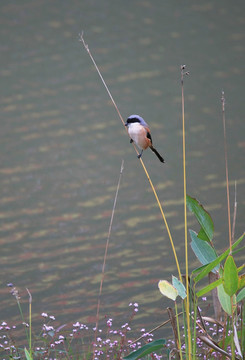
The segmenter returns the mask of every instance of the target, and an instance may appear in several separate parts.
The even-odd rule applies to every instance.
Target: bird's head
[[[130,126],[129,125],[134,123],[138,123],[145,127],[148,127],[147,123],[144,120],[141,116],[137,115],[132,115],[128,117],[127,120],[124,125],[126,126]]]

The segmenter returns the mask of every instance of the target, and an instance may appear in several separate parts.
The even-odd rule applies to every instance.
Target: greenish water
[[[26,287],[31,291],[33,298],[33,310],[36,315],[44,311],[54,314],[60,322],[94,322],[107,233],[122,159],[125,163],[109,246],[101,308],[101,314],[124,318],[128,303],[137,301],[140,305],[139,320],[151,327],[166,319],[165,309],[170,303],[160,297],[157,287],[158,279],[169,279],[177,273],[167,233],[145,175],[114,108],[84,48],[77,38],[81,30],[124,118],[133,113],[142,115],[150,125],[155,146],[167,161],[163,166],[151,151],[144,152],[144,161],[156,187],[166,215],[182,266],[184,261],[181,118],[180,64],[186,64],[191,76],[185,78],[185,102],[187,137],[187,169],[188,193],[201,201],[211,213],[215,224],[215,244],[219,251],[228,246],[223,130],[221,114],[221,91],[225,90],[231,204],[234,198],[234,181],[237,181],[238,209],[236,223],[236,238],[244,231],[245,209],[244,126],[244,29],[245,25],[244,2],[210,1],[199,3],[195,1],[93,1],[89,2],[69,1],[36,1],[2,1],[0,6],[1,68],[0,197],[1,295],[0,312],[2,320],[15,322],[19,319],[15,300],[9,294],[6,283],[12,282],[19,288],[24,305],[28,300]],[[190,252],[191,269],[198,265]],[[190,227],[197,228],[190,216]]]

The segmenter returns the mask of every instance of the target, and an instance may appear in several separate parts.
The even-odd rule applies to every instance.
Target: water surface
[[[215,224],[215,245],[219,251],[228,246],[223,133],[221,113],[221,91],[225,90],[228,152],[231,200],[233,204],[235,179],[237,183],[238,209],[236,223],[236,238],[244,231],[245,204],[244,199],[245,180],[244,163],[244,40],[244,2],[210,1],[200,4],[195,1],[157,1],[109,2],[102,0],[89,2],[46,0],[39,2],[25,1],[1,1],[1,93],[0,178],[1,286],[0,319],[14,323],[20,320],[15,302],[5,284],[11,282],[18,286],[24,305],[28,300],[26,287],[32,292],[35,317],[43,311],[54,314],[60,322],[94,322],[105,245],[122,158],[125,163],[111,235],[102,297],[101,316],[107,314],[116,318],[127,318],[128,303],[137,301],[140,305],[139,321],[153,327],[166,318],[165,309],[170,303],[162,298],[157,289],[158,279],[169,279],[177,273],[167,233],[148,182],[117,114],[84,48],[78,40],[78,35],[83,29],[85,38],[124,118],[134,113],[140,113],[150,125],[155,146],[167,161],[163,166],[151,151],[144,152],[144,161],[156,187],[168,221],[182,267],[184,262],[183,251],[184,244],[183,213],[180,64],[186,64],[191,76],[185,78],[185,103],[187,138],[187,169],[188,193],[201,201],[211,213]],[[199,264],[190,252],[191,270]],[[197,230],[194,220],[191,216],[189,226]]]

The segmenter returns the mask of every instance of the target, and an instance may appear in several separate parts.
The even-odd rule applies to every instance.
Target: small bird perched
[[[139,159],[142,155],[144,149],[145,150],[149,147],[156,155],[161,162],[164,163],[164,159],[162,157],[158,152],[153,146],[152,142],[152,138],[150,132],[148,124],[145,122],[143,118],[138,115],[133,115],[129,116],[125,124],[127,128],[128,133],[130,137],[131,138],[130,143],[135,142],[137,146],[141,149],[141,152],[138,156]]]

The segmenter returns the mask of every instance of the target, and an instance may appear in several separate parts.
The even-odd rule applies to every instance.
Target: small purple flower
[[[128,326],[128,323],[125,323],[125,324],[120,327],[123,328],[124,328]]]
[[[54,331],[54,330],[53,326],[49,326],[45,324],[43,326],[43,330],[48,331]]]
[[[73,323],[73,327],[80,327],[80,323],[77,321],[74,325]]]
[[[110,327],[112,326],[112,319],[111,318],[107,320],[107,326]]]

